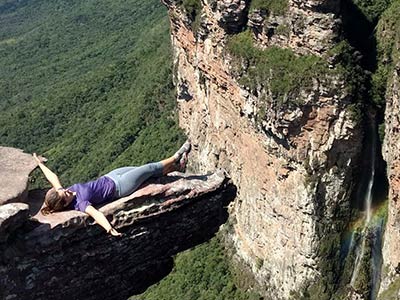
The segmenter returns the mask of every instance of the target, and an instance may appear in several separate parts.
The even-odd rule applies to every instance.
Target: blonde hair
[[[40,210],[43,215],[47,215],[51,213],[64,210],[65,206],[65,201],[64,196],[59,194],[55,188],[51,188],[46,194],[45,199],[45,205],[47,205]]]

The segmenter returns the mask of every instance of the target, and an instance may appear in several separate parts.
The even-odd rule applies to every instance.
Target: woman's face
[[[68,189],[61,189],[56,192],[65,199],[65,206],[68,206],[72,201],[76,193]]]

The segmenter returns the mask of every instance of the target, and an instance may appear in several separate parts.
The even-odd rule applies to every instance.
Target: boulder
[[[24,202],[27,200],[28,184],[28,176],[37,166],[37,164],[33,158],[32,155],[24,153],[22,150],[8,147],[0,147],[0,205],[13,202]]]
[[[29,212],[29,205],[22,203],[9,203],[11,204],[0,205],[0,244],[6,241],[10,233],[13,232],[24,224],[28,218]]]

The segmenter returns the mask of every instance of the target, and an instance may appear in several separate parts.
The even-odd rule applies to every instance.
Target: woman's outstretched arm
[[[40,159],[35,152],[34,154],[33,152],[33,156],[36,161],[38,164],[38,165],[44,174],[46,178],[55,189],[63,188],[62,187],[62,186],[57,175],[54,173],[48,168],[43,164],[43,159]]]
[[[86,207],[85,212],[89,215],[101,226],[109,233],[114,236],[121,236],[122,234],[120,233],[112,227],[110,223],[107,219],[102,212],[98,211],[97,209],[90,205]]]

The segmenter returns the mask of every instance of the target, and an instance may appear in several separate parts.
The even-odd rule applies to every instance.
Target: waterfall
[[[371,122],[371,143],[370,161],[368,173],[368,183],[365,191],[363,194],[364,199],[363,200],[364,211],[365,215],[364,219],[363,228],[361,232],[361,245],[355,248],[356,253],[356,257],[354,267],[351,278],[350,284],[354,289],[355,283],[358,277],[359,273],[364,257],[367,245],[369,226],[371,220],[372,196],[372,192],[374,184],[375,170],[376,150],[377,136],[375,126],[375,122]],[[352,237],[352,248],[355,246],[353,242],[354,237]],[[376,273],[373,269],[374,275]]]
[[[374,122],[371,126],[372,139],[371,152],[370,176],[368,182],[367,191],[364,200],[364,205],[366,213],[365,229],[367,227],[371,219],[372,196],[372,191],[374,183],[375,173],[376,148],[377,136],[375,128],[375,124]]]

